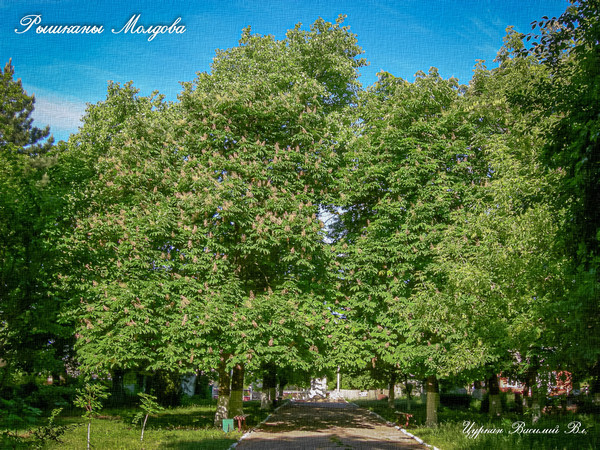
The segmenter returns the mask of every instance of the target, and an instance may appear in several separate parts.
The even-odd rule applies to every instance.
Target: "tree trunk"
[[[537,423],[541,416],[541,405],[539,395],[539,390],[537,384],[537,364],[532,364],[527,372],[527,387],[526,394],[529,390],[529,395],[527,399],[527,405],[531,410],[532,422]]]
[[[277,402],[281,402],[283,399],[284,394],[284,389],[287,384],[288,381],[286,377],[280,375],[279,379],[277,393]]]
[[[474,384],[474,388],[472,393],[472,397],[476,399],[481,400],[483,399],[483,392],[482,385],[481,381],[475,381]]]
[[[426,421],[425,425],[429,427],[437,426],[437,409],[439,402],[439,391],[437,377],[434,375],[428,377],[426,383],[426,390],[427,394],[426,403]]]
[[[407,400],[407,409],[406,407],[407,412],[411,410],[411,406],[412,390],[413,386],[409,383],[408,379],[408,375],[404,375],[404,383],[406,392]]]
[[[532,391],[531,410],[532,423],[537,423],[541,416],[542,406],[543,408],[541,396],[542,391],[535,383],[532,387]]]
[[[564,394],[560,396],[560,405],[561,409],[560,413],[561,415],[565,415],[567,411],[567,398]]]
[[[531,411],[532,423],[537,423],[541,416],[541,410],[542,408],[540,399],[540,395],[539,393],[540,389],[536,386],[536,387],[532,388],[532,396]]]
[[[518,414],[523,414],[523,400],[520,392],[515,392],[514,394],[515,408],[515,412]]]
[[[600,403],[600,356],[590,372],[590,375],[592,375],[592,382],[590,388],[590,392],[592,399],[593,403],[596,404]]]
[[[270,363],[265,366],[263,378],[263,385],[261,395],[261,409],[273,409],[274,404],[275,400],[276,378],[276,367],[274,363]]]
[[[11,365],[9,361],[4,360],[0,359],[0,362],[4,361],[4,366],[0,366],[0,389],[4,388],[5,384],[9,377],[8,376],[9,372],[11,369]]]
[[[229,417],[232,418],[238,415],[243,415],[243,399],[244,377],[244,365],[240,363],[234,366],[233,371],[231,382],[231,388],[229,408]]]
[[[90,442],[91,426],[91,422],[88,422],[87,429],[87,450],[90,450]]]
[[[498,379],[497,375],[492,375],[488,380],[489,406],[489,415],[492,417],[496,417],[501,415],[502,409]]]
[[[143,440],[145,428],[149,414],[146,414],[144,420],[142,427],[141,433],[141,437],[140,442],[143,442]]]
[[[111,397],[118,405],[122,405],[124,400],[125,395],[124,388],[124,379],[125,371],[118,368],[113,370],[111,374],[112,382]]]
[[[395,388],[397,376],[397,374],[394,370],[390,375],[389,383],[388,402],[388,407],[392,409],[396,408],[395,407]]]
[[[228,418],[231,378],[229,370],[227,368],[228,355],[222,355],[218,368],[219,382],[217,408],[214,421],[215,427],[220,427],[222,424],[222,420]]]

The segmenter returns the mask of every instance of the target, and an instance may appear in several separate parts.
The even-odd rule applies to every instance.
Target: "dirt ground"
[[[271,415],[268,421],[246,437],[238,445],[235,450],[284,449],[288,450],[305,449],[366,449],[374,450],[401,449],[423,449],[427,448],[375,416],[367,410],[345,402],[307,402],[295,401],[283,406]]]

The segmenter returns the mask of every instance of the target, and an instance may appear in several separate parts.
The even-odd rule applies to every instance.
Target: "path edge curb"
[[[440,449],[423,441],[422,439],[414,435],[403,428],[387,420],[378,414],[366,408],[363,408],[356,404],[352,402],[347,402],[359,408],[367,410],[370,413],[386,423],[387,425],[395,428],[403,433],[407,436],[413,439],[419,443],[419,444],[424,445],[435,450],[440,450]]]
[[[246,438],[251,434],[258,428],[270,419],[271,416],[281,408],[289,404],[291,402],[288,400],[283,403],[273,410],[265,419],[248,431],[241,436],[238,441],[232,444],[228,449],[228,450],[232,450],[236,448],[242,440]]]

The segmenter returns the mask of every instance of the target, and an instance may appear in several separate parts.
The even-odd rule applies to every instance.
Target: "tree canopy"
[[[239,47],[217,53],[211,70],[185,86],[177,104],[164,104],[160,98],[139,98],[132,86],[111,86],[106,102],[89,108],[81,133],[70,142],[73,154],[97,155],[89,185],[75,195],[83,210],[63,244],[79,269],[77,274],[64,274],[66,285],[79,292],[70,311],[80,322],[77,347],[86,366],[95,370],[117,366],[180,370],[214,367],[220,357],[252,364],[276,361],[307,368],[311,353],[318,353],[322,336],[314,331],[326,317],[327,259],[318,212],[343,149],[338,144],[341,112],[355,96],[359,50],[352,35],[341,25],[317,21],[307,33],[296,27],[281,41],[244,32]],[[330,57],[310,49],[323,40],[329,41]]]
[[[2,291],[0,341],[3,372],[56,370],[70,355],[86,374],[129,369],[165,375],[217,369],[223,392],[240,393],[245,371],[265,375],[265,389],[273,389],[277,370],[281,384],[293,373],[318,373],[339,368],[369,371],[394,383],[398,373],[427,379],[429,392],[436,396],[437,380],[491,381],[502,371],[530,383],[544,370],[567,369],[589,378],[600,374],[598,335],[598,104],[598,2],[575,1],[561,17],[535,23],[529,36],[509,28],[492,70],[480,60],[468,85],[442,78],[435,68],[417,74],[413,83],[381,71],[375,85],[362,89],[358,70],[366,64],[356,37],[340,18],[332,23],[319,18],[306,30],[299,24],[280,39],[243,30],[238,46],[217,52],[209,71],[184,84],[176,101],[168,102],[157,92],[143,97],[133,84],[109,83],[105,100],[88,106],[80,130],[58,146],[31,122],[34,98],[24,92],[9,61],[2,74],[0,109],[0,287]]]
[[[17,369],[29,371],[50,370],[60,370],[61,363],[60,358],[64,356],[70,341],[71,328],[63,328],[55,322],[60,309],[60,300],[51,287],[53,282],[53,266],[57,250],[48,239],[47,230],[51,225],[62,202],[57,197],[52,172],[56,159],[52,138],[45,140],[49,135],[48,128],[41,130],[32,125],[34,98],[24,91],[20,80],[14,80],[14,69],[10,60],[0,74],[0,296],[0,354],[4,363],[0,371],[0,387],[8,380],[8,376]]]

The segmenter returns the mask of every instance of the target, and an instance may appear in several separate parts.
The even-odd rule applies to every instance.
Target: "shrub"
[[[0,421],[4,427],[15,430],[20,427],[34,424],[42,412],[40,409],[29,406],[20,398],[16,397],[10,400],[7,400],[0,398]]]
[[[470,405],[472,397],[467,394],[440,394],[440,403],[444,406],[454,409],[457,408],[461,408],[468,409]]]
[[[32,434],[41,446],[44,446],[48,441],[61,442],[61,436],[69,430],[76,427],[78,425],[56,425],[53,420],[59,415],[63,408],[58,408],[53,410],[46,425],[38,427],[37,429],[33,430]]]
[[[206,398],[202,395],[199,395],[189,396],[183,395],[181,401],[181,406],[204,405],[211,405],[215,402],[210,398]]]
[[[157,397],[157,400],[160,405],[166,407],[172,407],[180,405],[182,396],[181,383],[181,376],[177,373],[158,370],[150,379],[147,391]]]
[[[481,402],[481,405],[480,412],[485,413],[489,412],[489,395],[490,394],[486,393]],[[500,399],[501,403],[502,411],[507,411],[507,397],[506,393],[500,393]]]
[[[140,406],[142,411],[137,414],[136,415],[133,420],[133,423],[137,423],[143,420],[141,434],[140,442],[143,442],[144,433],[146,425],[148,418],[151,414],[156,414],[165,408],[156,403],[156,397],[149,394],[139,393],[138,395],[141,399]]]
[[[48,410],[56,408],[63,408],[72,404],[76,395],[76,391],[74,387],[70,386],[54,386],[41,386],[30,394],[26,399],[26,402],[32,406],[44,410]]]
[[[102,409],[102,405],[101,400],[106,399],[109,395],[106,386],[99,384],[93,384],[87,383],[82,389],[78,389],[76,399],[75,397],[74,405],[84,410],[83,417],[88,421],[87,430],[87,449],[90,450],[91,419],[95,415]]]
[[[576,403],[577,405],[577,412],[584,414],[592,414],[596,415],[600,414],[600,404],[594,402],[591,396],[586,396],[578,399]]]

